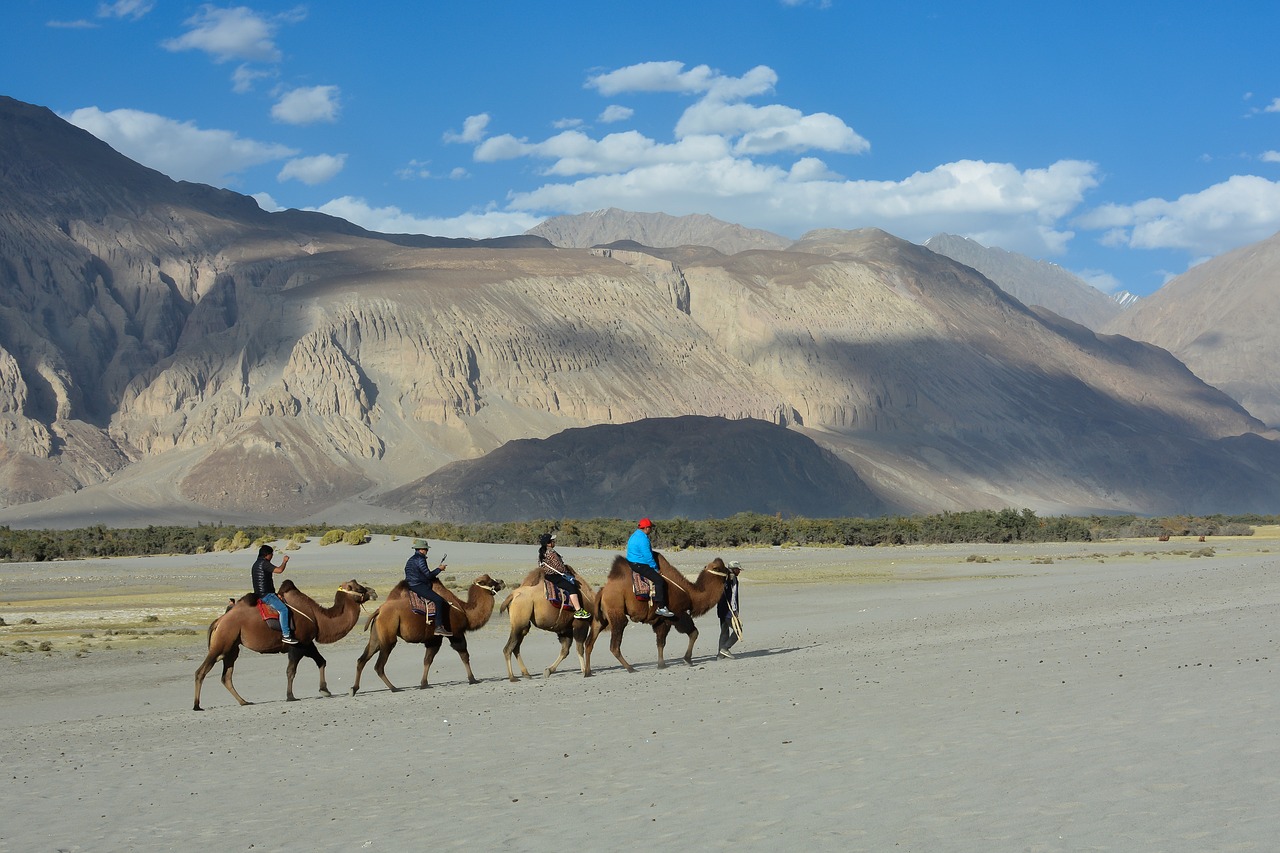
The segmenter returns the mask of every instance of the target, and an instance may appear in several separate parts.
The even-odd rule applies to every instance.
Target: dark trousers
[[[724,650],[728,650],[737,642],[738,637],[732,626],[730,618],[721,618],[721,629],[719,643],[719,649]]]
[[[423,598],[435,604],[435,623],[438,629],[445,631],[449,631],[448,611],[450,606],[446,600],[431,587],[411,586],[414,592]]]
[[[667,582],[662,577],[658,569],[645,564],[628,561],[634,571],[652,582],[654,586],[654,598],[658,608],[665,608],[667,604]]]
[[[568,576],[560,574],[550,570],[544,570],[544,577],[558,589],[568,595],[575,595],[579,593],[579,589],[575,580]]]

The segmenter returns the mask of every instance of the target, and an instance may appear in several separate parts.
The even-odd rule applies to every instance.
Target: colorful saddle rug
[[[435,612],[435,604],[419,595],[410,588],[408,591],[412,612],[425,616],[429,618],[434,618]]]
[[[260,599],[256,604],[257,609],[268,627],[274,630],[280,630],[279,614],[277,610],[271,607],[262,601]]]
[[[568,594],[555,585],[544,577],[543,584],[546,598],[548,602],[563,610],[570,610],[574,609],[572,605],[569,601]]]
[[[652,599],[652,582],[642,575],[632,570],[633,591],[637,600],[643,600],[648,601]]]

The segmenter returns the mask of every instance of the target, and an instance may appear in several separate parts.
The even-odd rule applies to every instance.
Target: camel
[[[543,673],[544,679],[554,673],[561,662],[568,656],[572,644],[576,641],[581,670],[586,677],[591,674],[586,662],[585,645],[589,637],[592,641],[600,628],[596,619],[586,620],[574,619],[572,610],[564,610],[548,601],[544,589],[542,568],[537,568],[501,603],[500,612],[508,612],[511,626],[510,634],[503,650],[509,681],[517,682],[512,669],[511,658],[513,653],[524,677],[531,677],[521,657],[521,644],[533,626],[551,632],[559,638],[561,646],[559,656]],[[580,599],[585,610],[594,611],[595,594],[588,583],[578,576]]]
[[[657,617],[653,602],[637,600],[632,587],[632,570],[627,560],[620,555],[615,558],[607,579],[596,597],[595,621],[600,623],[587,642],[583,675],[591,675],[590,655],[599,632],[608,627],[611,632],[610,650],[628,672],[636,672],[621,654],[621,641],[628,620],[651,624],[656,635],[658,668],[665,668],[664,653],[665,641],[672,627],[689,636],[689,645],[683,659],[692,666],[692,652],[699,633],[692,619],[704,614],[716,605],[722,594],[728,571],[724,561],[719,556],[704,567],[695,581],[691,582],[669,563],[661,553],[653,552],[661,573],[668,583],[668,607],[679,615],[674,619]]]
[[[384,604],[366,621],[365,630],[369,632],[367,646],[357,660],[355,679],[349,695],[355,696],[359,689],[362,670],[369,659],[376,653],[375,672],[393,693],[399,691],[385,673],[385,664],[397,640],[426,645],[420,689],[428,688],[429,669],[445,638],[436,635],[434,625],[425,616],[411,612],[407,582],[401,581],[388,595]],[[504,582],[484,574],[477,578],[469,588],[468,601],[464,604],[438,580],[433,584],[435,591],[443,595],[452,607],[449,620],[452,635],[448,640],[464,664],[469,684],[479,683],[472,672],[465,633],[483,628],[492,615],[496,593],[505,587]]]
[[[225,613],[212,622],[207,632],[208,654],[196,671],[194,710],[201,711],[200,697],[203,680],[219,658],[223,661],[222,683],[242,706],[249,704],[234,688],[232,676],[241,645],[262,654],[288,653],[287,680],[287,701],[294,701],[293,684],[298,662],[305,656],[314,659],[319,669],[320,693],[331,696],[326,683],[326,661],[314,644],[335,642],[346,636],[358,622],[362,604],[377,597],[377,592],[353,579],[338,586],[333,607],[325,608],[300,591],[291,579],[285,579],[277,594],[292,608],[293,632],[299,643],[290,647],[283,643],[280,631],[267,626],[257,608],[258,597],[251,593],[230,604]]]

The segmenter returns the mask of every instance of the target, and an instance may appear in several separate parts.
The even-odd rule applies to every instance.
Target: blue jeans
[[[287,637],[291,635],[290,627],[289,612],[288,606],[274,593],[269,593],[260,596],[260,600],[278,611],[282,635]]]

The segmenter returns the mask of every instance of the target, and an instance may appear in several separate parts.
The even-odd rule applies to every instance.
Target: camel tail
[[[608,627],[609,623],[603,604],[604,595],[602,589],[600,594],[596,595],[593,605],[595,619],[601,624],[601,630]]]
[[[373,614],[370,615],[366,621],[364,626],[363,631],[368,632],[370,628],[375,621],[378,615],[379,610],[375,610]]]
[[[514,598],[514,592],[508,595],[501,604],[499,608],[499,612],[503,613],[507,612]]]

